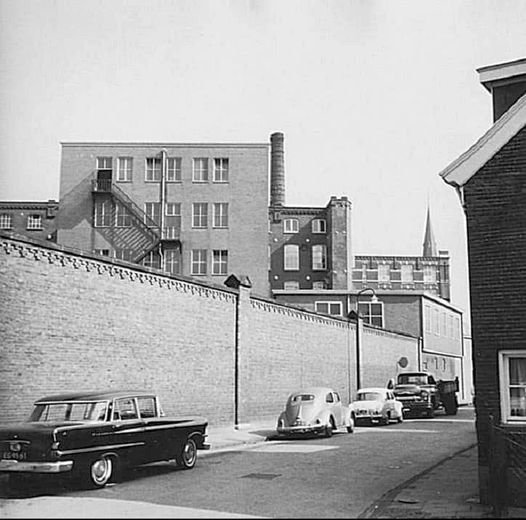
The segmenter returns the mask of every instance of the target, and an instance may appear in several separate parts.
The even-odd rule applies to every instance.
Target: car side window
[[[432,385],[436,384],[436,383],[433,376],[429,376],[428,379],[428,384]]]
[[[332,393],[328,393],[326,396],[326,402],[331,403],[335,402],[334,401]]]
[[[156,416],[155,398],[151,397],[140,397],[137,399],[138,403],[139,411],[141,418],[152,418]]]
[[[117,399],[115,402],[115,406],[114,410],[113,415],[114,420],[128,420],[137,419],[138,417],[135,401],[133,398],[125,398],[121,399]]]
[[[336,403],[340,402],[340,397],[338,393],[336,392],[334,392],[334,399]]]

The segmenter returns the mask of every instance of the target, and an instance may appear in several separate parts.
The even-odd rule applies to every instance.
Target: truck
[[[428,372],[402,372],[397,375],[396,382],[390,381],[396,399],[402,402],[404,416],[418,416],[433,417],[438,410],[443,410],[446,415],[456,415],[458,407],[457,393],[459,389],[459,381],[457,376],[454,380],[436,380],[434,376]]]

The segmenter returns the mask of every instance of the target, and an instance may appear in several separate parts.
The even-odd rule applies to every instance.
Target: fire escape
[[[180,250],[181,246],[180,235],[180,226],[166,226],[165,209],[165,198],[163,194],[160,199],[160,223],[149,216],[113,181],[111,169],[107,171],[97,171],[95,179],[92,180],[92,194],[94,203],[98,201],[111,200],[114,212],[119,205],[126,213],[126,217],[129,221],[129,225],[114,228],[113,241],[117,235],[121,247],[125,247],[131,251],[130,262],[141,263],[152,252],[159,254],[159,263],[158,267],[162,267],[162,260],[164,253],[168,250]],[[165,194],[165,186],[162,180],[160,193]]]

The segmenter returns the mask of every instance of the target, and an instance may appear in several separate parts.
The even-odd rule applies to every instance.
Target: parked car
[[[389,424],[391,420],[395,420],[400,423],[404,420],[402,403],[396,399],[392,389],[372,387],[358,390],[356,398],[350,405],[352,415],[356,425],[363,423],[377,423],[385,425]]]
[[[154,393],[131,391],[108,391],[106,392],[74,393],[44,397],[35,402],[33,411],[27,422],[3,426],[0,430],[0,472],[7,472],[12,476],[39,473],[50,474],[65,473],[79,478],[90,487],[100,488],[105,486],[120,468],[165,460],[174,460],[181,468],[190,469],[196,465],[197,449],[208,449],[209,445],[205,442],[208,423],[206,419],[199,417],[165,417],[158,398]]]
[[[346,431],[350,433],[354,430],[354,426],[349,407],[342,404],[339,394],[330,388],[322,387],[312,387],[296,391],[290,394],[287,399],[284,411],[280,414],[277,424],[277,434],[282,435],[305,434],[315,434],[330,437],[334,431]]]

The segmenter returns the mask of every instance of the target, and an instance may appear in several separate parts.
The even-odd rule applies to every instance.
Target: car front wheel
[[[108,456],[102,456],[90,463],[89,467],[89,471],[88,482],[92,487],[101,488],[105,486],[112,478],[114,465],[112,458]]]
[[[197,459],[197,449],[195,441],[189,437],[186,441],[180,451],[177,461],[183,469],[191,469],[195,466]]]

